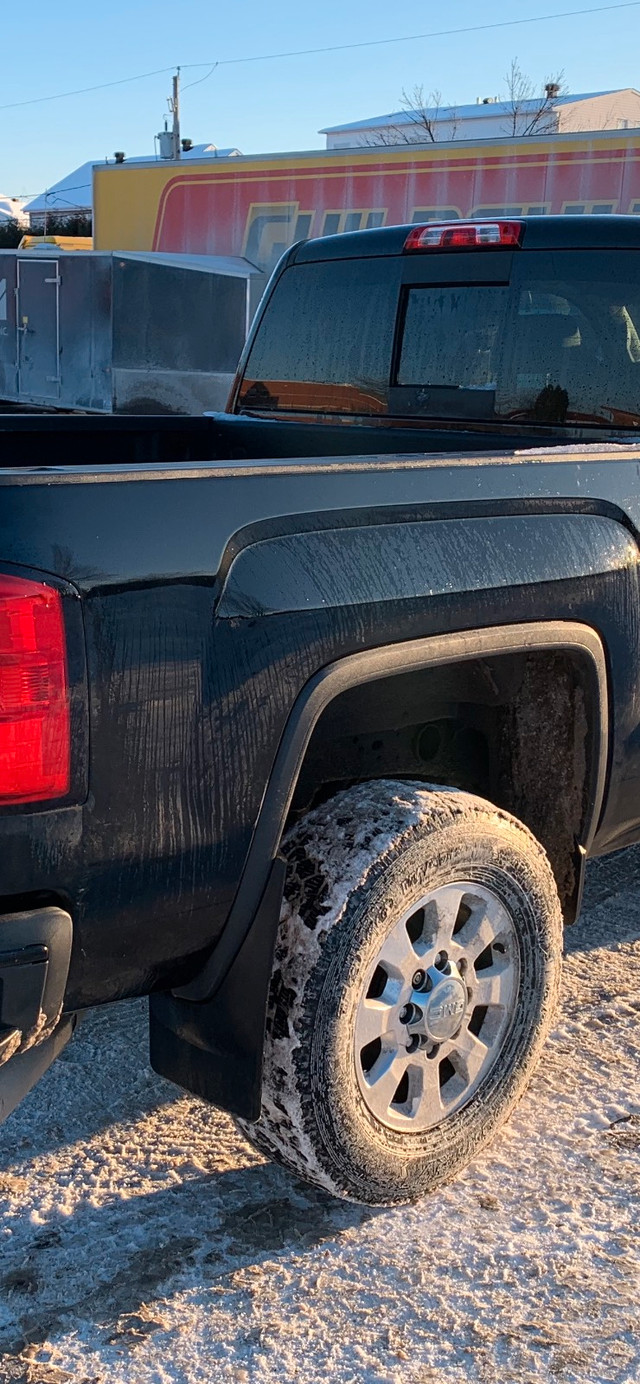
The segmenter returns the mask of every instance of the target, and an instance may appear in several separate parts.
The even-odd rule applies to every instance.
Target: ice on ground
[[[418,1207],[371,1212],[334,1201],[261,1160],[239,1137],[229,1119],[156,1078],[147,1066],[145,1005],[134,1002],[91,1015],[55,1067],[0,1131],[0,1384],[244,1384],[319,1384],[406,1384],[407,1378],[446,1384],[636,1384],[640,1376],[640,1252],[637,1229],[640,1195],[640,850],[591,865],[583,921],[569,933],[562,1010],[535,1081],[505,1131],[462,1176]]]

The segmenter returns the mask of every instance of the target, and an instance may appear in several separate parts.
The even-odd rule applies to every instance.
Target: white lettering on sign
[[[6,278],[0,279],[0,321],[7,321],[7,283]]]

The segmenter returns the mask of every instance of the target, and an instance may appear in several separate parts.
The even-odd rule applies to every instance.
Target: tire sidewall
[[[315,1144],[327,1175],[344,1196],[381,1204],[412,1200],[454,1175],[501,1124],[520,1095],[537,1060],[556,1002],[561,954],[561,925],[555,884],[541,848],[516,823],[502,817],[492,821],[487,812],[435,831],[426,823],[370,870],[364,883],[350,895],[340,920],[321,938],[321,953],[301,996],[294,1064],[306,1118],[316,1124]],[[354,1039],[356,1014],[366,980],[387,935],[399,918],[434,888],[460,880],[478,882],[494,892],[513,917],[519,953],[518,993],[514,1013],[496,1061],[468,1103],[434,1128],[415,1135],[384,1126],[369,1110],[356,1078]]]

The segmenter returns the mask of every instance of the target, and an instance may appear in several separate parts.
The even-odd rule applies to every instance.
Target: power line
[[[550,21],[573,16],[580,17],[592,14],[639,7],[640,0],[625,0],[624,4],[602,5],[550,14],[434,31],[419,34],[375,40],[371,40],[300,50],[289,50],[284,52],[231,59],[221,59],[217,66],[223,66],[274,60],[285,58],[337,52],[403,43],[447,36],[454,36]]]
[[[209,71],[202,77],[182,87],[182,94],[193,87],[209,79],[213,74],[219,64],[218,61],[211,66]],[[189,64],[188,67],[201,66],[198,64]]]
[[[526,17],[375,40],[364,40],[351,43],[330,45],[305,49],[291,50],[197,63],[181,64],[183,71],[206,67],[212,68],[201,81],[207,80],[218,67],[273,61],[297,57],[319,55],[413,42],[435,38],[459,36],[557,20],[572,17],[582,17],[640,7],[640,0],[623,0],[623,3],[599,5],[536,16]],[[175,71],[174,65],[115,80],[51,95],[33,98],[21,101],[1,104],[0,111],[11,110],[48,102],[61,100],[147,79],[151,77]]]
[[[51,95],[0,105],[0,110],[6,110],[15,109],[51,101],[56,101],[109,88],[139,81],[158,75],[164,75],[175,70],[175,66],[170,66],[132,76]],[[204,64],[197,64],[193,66],[206,65]]]

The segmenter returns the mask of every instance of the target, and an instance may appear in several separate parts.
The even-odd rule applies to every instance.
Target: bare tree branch
[[[458,136],[460,120],[456,107],[443,107],[441,93],[437,90],[426,93],[424,86],[416,85],[412,91],[402,90],[403,120],[370,131],[364,142],[369,146],[435,143],[440,140],[454,140]],[[558,97],[565,94],[567,89],[563,71],[547,78],[538,94],[533,82],[522,70],[517,57],[512,60],[506,77],[507,95],[505,102],[507,109],[503,131],[511,137],[553,133],[557,128],[558,122],[555,108]],[[486,113],[491,113],[491,102]]]
[[[506,133],[512,137],[552,133],[557,127],[555,104],[559,96],[567,91],[563,70],[547,79],[543,85],[541,93],[537,95],[532,80],[521,70],[517,57],[512,60],[506,76],[508,110],[504,126]]]
[[[458,127],[458,115],[455,107],[442,107],[442,95],[438,90],[426,94],[423,86],[415,86],[412,92],[402,91],[402,106],[407,118],[397,125],[384,127],[377,131],[372,131],[365,143],[372,145],[389,145],[400,144],[433,143],[444,138],[455,139]],[[443,125],[447,132],[443,135]]]

